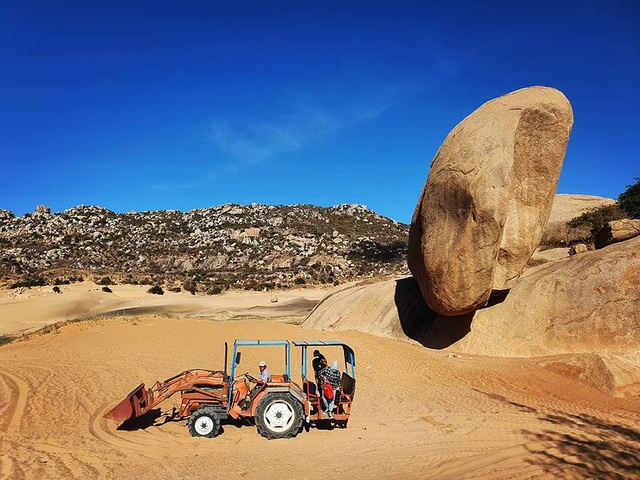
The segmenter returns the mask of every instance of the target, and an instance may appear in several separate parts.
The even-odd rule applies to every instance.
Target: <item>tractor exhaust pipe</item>
[[[225,348],[224,355],[224,376],[227,377],[228,357],[228,344],[226,341],[224,344]]]

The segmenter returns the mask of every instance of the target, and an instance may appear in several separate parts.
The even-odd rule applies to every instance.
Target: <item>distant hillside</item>
[[[285,288],[306,283],[337,283],[360,277],[407,273],[406,258],[408,226],[381,216],[361,205],[343,205],[327,208],[306,205],[272,206],[252,204],[248,206],[230,205],[188,211],[156,211],[118,214],[100,207],[82,205],[53,215],[47,207],[38,207],[34,213],[18,217],[8,210],[0,210],[0,278],[5,285],[65,282],[83,276],[95,280],[108,275],[110,282],[161,284],[215,294],[229,287],[254,289]]]

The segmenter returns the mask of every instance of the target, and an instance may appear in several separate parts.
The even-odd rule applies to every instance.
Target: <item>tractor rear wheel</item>
[[[304,413],[301,403],[288,393],[267,393],[260,401],[256,410],[255,422],[259,433],[263,436],[269,439],[290,438],[294,437],[300,430],[302,425]]]
[[[220,427],[220,419],[215,410],[211,407],[201,407],[192,413],[188,421],[188,426],[190,434],[195,437],[201,437],[214,438],[219,433]]]

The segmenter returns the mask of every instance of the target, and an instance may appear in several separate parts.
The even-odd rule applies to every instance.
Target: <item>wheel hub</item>
[[[267,427],[273,431],[280,431],[285,430],[290,427],[294,417],[294,413],[290,405],[284,402],[274,402],[265,409],[264,417]]]
[[[199,435],[205,436],[211,433],[214,427],[214,423],[212,419],[208,417],[202,417],[196,421],[195,425],[195,429]]]

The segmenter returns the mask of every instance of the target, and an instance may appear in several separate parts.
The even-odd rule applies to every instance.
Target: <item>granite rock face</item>
[[[630,239],[639,235],[640,235],[640,220],[628,219],[621,219],[608,222],[608,224],[595,235],[595,246],[599,249],[611,244]]]
[[[599,250],[586,252],[571,258],[553,263],[521,279],[502,303],[477,311],[474,316],[472,332],[452,347],[458,351],[507,356],[534,355],[544,355],[560,353],[597,352],[637,352],[640,339],[640,238],[634,238]]]
[[[571,104],[559,90],[545,87],[528,87],[487,102],[466,118],[451,131],[437,153],[411,223],[408,256],[409,266],[428,305],[442,315],[462,315],[486,305],[492,292],[511,289],[539,243],[549,217],[560,172],[573,122]]]
[[[412,277],[370,284],[345,285],[327,295],[309,315],[303,325],[311,328],[333,331],[354,330],[405,341],[414,340],[430,348],[447,348],[453,351],[490,356],[534,356],[593,353],[634,355],[640,363],[638,348],[640,344],[640,236],[605,248],[546,264],[534,272],[522,277],[503,301],[469,314],[455,317],[446,317],[429,310]]]

